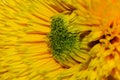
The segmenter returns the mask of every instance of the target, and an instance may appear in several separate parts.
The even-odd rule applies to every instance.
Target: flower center
[[[58,56],[66,51],[67,51],[71,48],[73,48],[76,41],[77,34],[75,33],[70,32],[67,30],[67,26],[68,26],[65,21],[64,22],[63,16],[58,16],[52,20],[51,29],[50,35],[49,35],[51,43],[51,46],[53,50],[53,55],[57,55]]]
[[[61,65],[65,66],[70,67],[74,65],[82,62],[86,60],[85,59],[78,55],[80,55],[79,51],[80,53],[80,39],[79,41],[80,34],[77,32],[68,29],[70,25],[69,24],[70,20],[69,22],[69,17],[68,15],[58,14],[58,15],[53,17],[52,19],[51,26],[51,32],[49,34],[50,47],[51,47],[52,54],[56,61],[58,61]]]

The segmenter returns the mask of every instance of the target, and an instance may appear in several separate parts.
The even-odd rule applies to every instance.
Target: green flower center
[[[73,48],[76,41],[77,34],[75,33],[70,32],[67,30],[67,26],[69,26],[65,23],[64,19],[61,19],[64,17],[60,16],[58,16],[52,20],[51,29],[51,31],[49,35],[52,49],[53,51],[53,55],[58,55],[58,56],[66,51],[67,51],[72,48]]]
[[[81,59],[78,53],[79,51],[80,53],[80,38],[79,40],[80,35],[79,33],[71,30],[69,30],[69,25],[70,27],[69,22],[70,22],[69,20],[69,16],[67,15],[60,14],[56,16],[55,15],[52,19],[51,26],[51,32],[49,33],[49,37],[50,45],[53,56],[55,59],[57,61],[63,65],[66,66],[70,66],[68,67],[72,66],[77,63],[80,63],[82,59],[82,56]]]

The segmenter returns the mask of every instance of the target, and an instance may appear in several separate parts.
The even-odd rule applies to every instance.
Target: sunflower
[[[120,21],[120,0],[1,0],[0,3],[0,61],[0,80],[120,80]]]

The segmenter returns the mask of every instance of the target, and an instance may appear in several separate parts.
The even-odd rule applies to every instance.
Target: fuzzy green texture
[[[68,26],[69,22],[69,21],[65,15],[60,14],[56,16],[55,15],[52,19],[51,26],[51,32],[49,34],[50,44],[50,48],[51,46],[53,56],[56,56],[60,58],[62,54],[65,54],[67,56],[71,51],[72,53],[72,50],[75,46],[76,42],[78,42],[77,39],[78,41],[77,37],[78,39],[78,34],[74,32],[71,32],[67,29],[69,25]]]

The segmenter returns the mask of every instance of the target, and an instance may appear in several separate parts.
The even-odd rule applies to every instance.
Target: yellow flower
[[[120,1],[118,0],[0,0],[0,80],[120,80],[120,27]]]

